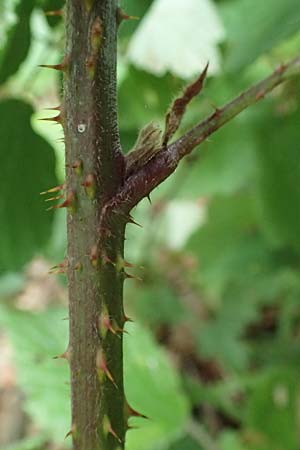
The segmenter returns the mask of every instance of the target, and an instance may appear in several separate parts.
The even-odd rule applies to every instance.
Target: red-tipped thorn
[[[105,415],[103,419],[103,427],[105,434],[111,434],[121,445],[122,441],[118,435],[117,434],[112,427],[111,423],[107,415]]]
[[[127,322],[133,323],[135,321],[126,315],[124,315],[124,320],[125,324]]]
[[[128,416],[131,417],[129,416],[135,417],[139,417],[145,419],[150,419],[147,416],[140,413],[134,409],[126,402],[125,405],[125,410]]]
[[[130,274],[124,271],[123,274],[124,272],[124,278],[127,279],[132,279],[140,282],[144,281],[141,278]]]
[[[72,191],[70,191],[67,195],[67,197],[65,201],[61,204],[52,206],[53,207],[48,208],[48,210],[54,209],[67,208],[70,210],[74,211],[76,202],[76,197],[74,192]]]
[[[57,192],[61,190],[65,189],[66,185],[65,184],[61,184],[61,185],[56,186],[40,193],[40,195],[45,195],[49,193],[52,193]]]
[[[141,228],[143,228],[142,225],[141,225],[135,221],[131,215],[129,215],[128,218],[128,223],[130,223],[136,225]]]
[[[107,366],[107,363],[102,351],[100,349],[97,353],[96,360],[96,366],[99,371],[100,371],[100,375],[102,372],[111,382],[118,390],[118,387],[112,375]]]
[[[130,263],[125,260],[124,261],[124,267],[133,268],[136,266]]]
[[[66,435],[64,439],[68,439],[67,438],[74,435],[76,430],[76,429],[75,425],[72,425],[71,429]]]
[[[57,107],[52,107],[44,108],[44,110],[50,110],[57,111],[61,111],[61,106],[55,106]]]
[[[68,265],[68,261],[66,260],[62,261],[64,262],[58,264],[54,266],[49,269],[49,273],[54,273],[52,272],[57,270],[55,269],[66,269],[67,265]]]
[[[68,361],[69,363],[70,357],[70,352],[69,347],[63,354],[56,356],[53,357],[53,359],[64,359]]]
[[[45,118],[41,118],[38,120],[43,121],[47,121],[54,122],[60,124],[62,123],[62,119],[61,114],[58,114],[57,116]]]
[[[65,195],[61,195],[57,196],[45,199],[45,202],[53,201],[62,199],[64,196]]]
[[[115,329],[113,328],[112,324],[108,315],[104,315],[106,316],[102,316],[101,321],[101,325],[104,329],[108,330],[114,334],[115,335],[117,334]]]
[[[119,7],[117,10],[117,21],[119,25],[123,20],[138,20],[141,19],[137,16],[133,16],[129,15],[123,10]]]
[[[48,16],[59,16],[59,17],[63,16],[63,11],[62,9],[60,10],[54,10],[45,12],[45,15]]]
[[[73,435],[73,430],[71,429],[65,436],[64,440],[65,440],[69,437]]]
[[[39,65],[39,67],[44,68],[46,68],[61,71],[66,71],[66,70],[68,66],[68,59],[66,56],[60,64],[50,65],[45,64]]]

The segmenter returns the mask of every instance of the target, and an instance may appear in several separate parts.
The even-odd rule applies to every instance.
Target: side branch
[[[166,147],[162,147],[153,158],[126,179],[125,184],[117,194],[109,203],[117,211],[128,214],[133,207],[143,198],[149,195],[153,189],[163,182],[176,168],[182,158],[190,153],[195,147],[201,143],[209,136],[251,105],[262,99],[277,86],[286,81],[300,74],[300,58],[297,58],[286,64],[279,66],[270,76],[264,79],[247,90],[221,108],[216,109],[214,113],[194,127],[180,138]]]

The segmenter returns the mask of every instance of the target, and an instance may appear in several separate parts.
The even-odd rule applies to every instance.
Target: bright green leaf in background
[[[15,22],[11,25],[7,34],[7,38],[4,42],[4,46],[0,46],[0,85],[5,82],[8,78],[16,72],[20,65],[25,59],[28,53],[31,41],[30,18],[32,12],[35,5],[35,0],[28,0],[24,1],[20,1],[15,8]],[[0,13],[1,15],[1,8]]]
[[[128,327],[128,335],[125,335],[124,349],[125,353],[125,391],[129,402],[133,408],[146,415],[150,419],[145,423],[145,419],[136,419],[135,423],[142,427],[138,430],[133,430],[128,432],[127,450],[146,450],[164,448],[171,441],[181,434],[187,420],[188,412],[188,403],[180,387],[180,379],[162,349],[158,348],[150,334],[142,327],[136,324]]]
[[[300,25],[300,12],[298,0],[229,0],[221,4],[220,11],[225,25],[227,36],[227,55],[225,67],[229,72],[237,72],[254,62],[258,57],[265,54],[283,41],[299,31]]]
[[[51,234],[53,215],[52,211],[46,211],[47,207],[39,193],[56,185],[57,181],[55,174],[55,160],[53,150],[47,142],[33,132],[30,122],[33,111],[30,105],[18,100],[7,100],[0,103],[0,140],[1,144],[0,157],[0,165],[2,169],[2,175],[0,179],[1,202],[0,209],[0,226],[2,241],[0,256],[0,273],[10,270],[20,270],[23,265],[46,245]]]
[[[258,184],[258,200],[262,221],[266,234],[274,244],[279,246],[290,245],[299,248],[300,242],[300,144],[299,136],[300,122],[299,111],[295,114],[272,117],[272,111],[268,110],[268,118],[266,117],[261,129],[260,141],[256,151],[261,165],[260,168]]]
[[[288,367],[271,370],[267,372],[258,384],[250,397],[246,419],[246,425],[248,429],[248,439],[265,450],[294,450],[298,448],[299,442],[299,430],[300,418],[299,419],[300,391],[299,364],[297,369],[289,368]]]
[[[65,360],[53,360],[54,357],[64,352],[67,345],[67,337],[68,323],[63,320],[67,312],[62,309],[55,309],[42,313],[29,313],[1,307],[0,312],[0,325],[6,329],[13,345],[15,361],[17,368],[17,380],[25,395],[25,410],[38,426],[38,431],[62,444],[64,437],[70,428],[69,385],[68,387],[69,371]]]

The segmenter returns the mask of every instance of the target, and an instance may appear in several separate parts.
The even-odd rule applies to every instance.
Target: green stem
[[[122,331],[126,319],[123,310],[123,284],[124,276],[122,264],[125,224],[123,220],[113,218],[113,211],[105,206],[120,188],[123,182],[124,157],[121,153],[117,123],[116,88],[117,0],[68,0],[66,7],[66,55],[63,69],[65,73],[64,89],[65,93],[61,114],[65,132],[67,169],[66,174],[68,218],[68,266],[70,341],[66,355],[70,363],[72,403],[72,437],[74,450],[112,450],[124,447],[125,426],[122,351]]]
[[[222,107],[217,109],[206,119],[197,125],[180,138],[166,147],[162,147],[151,160],[137,170],[126,179],[124,184],[114,198],[114,204],[115,208],[127,213],[143,198],[149,195],[153,189],[160,184],[174,172],[182,158],[190,153],[194,148],[205,140],[209,136],[250,106],[255,103],[261,100],[278,85],[294,77],[300,75],[300,59],[298,58],[288,63],[279,67],[268,77],[256,84]]]

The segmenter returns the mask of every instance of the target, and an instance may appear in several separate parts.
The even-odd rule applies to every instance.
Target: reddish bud
[[[78,159],[79,160],[75,160],[70,166],[70,164],[66,164],[66,167],[74,169],[74,170],[77,175],[81,175],[82,173],[83,168],[83,164],[82,160]]]
[[[74,270],[77,271],[81,271],[82,269],[82,265],[79,261],[74,267]]]
[[[88,174],[82,184],[85,188],[85,190],[89,198],[93,199],[95,197],[96,187],[96,183],[95,176],[92,174]]]
[[[91,249],[89,256],[91,263],[94,266],[92,267],[97,267],[98,263],[99,263],[99,259],[98,246],[95,244]]]

